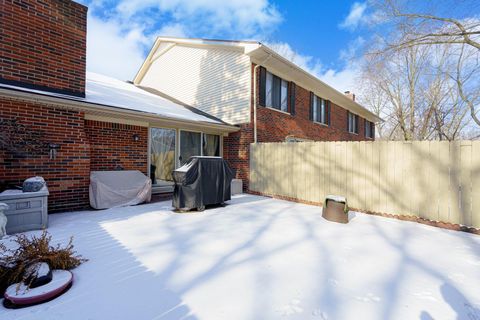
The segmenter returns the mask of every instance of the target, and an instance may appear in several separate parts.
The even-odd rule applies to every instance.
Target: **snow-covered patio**
[[[321,208],[251,195],[242,195],[234,198],[227,206],[207,210],[201,213],[181,214],[171,212],[170,202],[165,202],[101,211],[77,212],[51,215],[49,229],[55,242],[67,242],[72,234],[77,251],[90,260],[74,270],[76,281],[70,291],[54,301],[25,309],[9,310],[0,307],[0,319],[278,319],[480,319],[480,237],[464,233],[444,230],[414,223],[356,213],[348,225],[335,224],[321,219]]]

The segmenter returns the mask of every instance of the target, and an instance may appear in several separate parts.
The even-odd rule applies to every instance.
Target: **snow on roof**
[[[106,105],[116,107],[164,116],[170,118],[174,118],[191,121],[199,121],[213,123],[224,124],[221,120],[217,120],[204,114],[200,111],[196,112],[182,105],[169,100],[165,98],[146,91],[138,87],[133,84],[95,73],[91,72],[87,72],[86,85],[86,96],[84,100],[91,103]]]
[[[77,101],[94,104],[136,111],[153,115],[180,120],[195,122],[204,122],[225,125],[226,123],[218,119],[192,107],[188,107],[142,89],[130,83],[92,72],[86,72],[86,87],[85,98],[31,89],[23,87],[4,84],[0,84],[0,88],[10,89]]]

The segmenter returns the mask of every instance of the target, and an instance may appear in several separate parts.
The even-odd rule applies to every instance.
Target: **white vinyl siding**
[[[209,47],[203,48],[177,44],[169,48],[164,46],[162,54],[154,55],[151,65],[141,80],[140,85],[154,88],[180,101],[197,108],[230,124],[238,124],[250,122],[250,92],[251,66],[249,57],[241,52]]]

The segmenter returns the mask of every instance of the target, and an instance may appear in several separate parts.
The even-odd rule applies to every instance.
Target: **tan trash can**
[[[322,213],[323,218],[330,221],[341,223],[348,223],[348,207],[346,198],[344,197],[332,195],[328,195],[325,200]]]

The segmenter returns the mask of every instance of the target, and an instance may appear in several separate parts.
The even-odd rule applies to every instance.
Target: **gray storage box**
[[[11,234],[26,231],[47,228],[48,224],[48,197],[49,193],[46,186],[39,191],[35,192],[24,192],[21,190],[6,190],[0,194],[0,202],[6,204],[10,207],[3,212],[7,218],[7,223],[6,228],[7,234]]]
[[[231,194],[234,195],[243,193],[243,181],[240,179],[232,179],[231,186]]]

